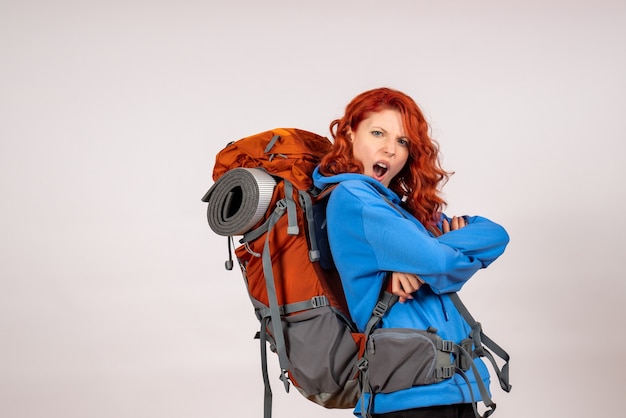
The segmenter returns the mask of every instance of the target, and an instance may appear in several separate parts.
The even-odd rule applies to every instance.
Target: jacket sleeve
[[[480,216],[465,216],[468,223],[465,227],[455,231],[451,231],[438,237],[439,241],[462,252],[464,255],[474,257],[481,261],[482,267],[486,267],[498,258],[504,251],[509,241],[509,236],[505,229],[498,224]],[[452,220],[443,214],[442,219],[445,217],[448,221]]]
[[[342,246],[341,256],[354,256],[356,260],[369,256],[375,258],[375,267],[380,271],[395,271],[418,274],[437,294],[458,291],[475,272],[489,264],[503,252],[508,240],[508,236],[502,227],[484,218],[476,217],[469,218],[469,225],[457,231],[452,231],[437,238],[428,233],[424,226],[408,214],[404,216],[381,198],[375,189],[360,188],[355,190],[339,188],[333,192],[334,204],[343,207],[342,216],[333,223],[333,236],[352,237],[351,242]]]

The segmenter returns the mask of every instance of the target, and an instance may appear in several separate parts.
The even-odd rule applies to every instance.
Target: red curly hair
[[[327,176],[343,173],[364,173],[363,165],[353,157],[352,144],[347,135],[348,128],[355,132],[360,123],[372,113],[391,108],[401,113],[406,136],[409,140],[409,156],[407,162],[398,175],[393,179],[388,187],[400,196],[407,196],[404,207],[425,226],[433,226],[446,202],[440,195],[440,189],[452,174],[443,170],[440,165],[438,143],[429,136],[430,128],[421,110],[412,98],[399,91],[388,88],[378,88],[360,93],[347,105],[344,116],[331,122],[330,131],[334,139],[333,148],[320,162],[320,172]]]

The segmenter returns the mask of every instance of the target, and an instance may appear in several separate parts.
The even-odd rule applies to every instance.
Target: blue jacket
[[[313,177],[315,185],[322,188],[330,184],[338,183],[329,198],[327,210],[328,233],[332,255],[341,277],[351,315],[359,330],[363,331],[376,303],[387,272],[401,272],[417,274],[425,283],[407,302],[395,304],[384,318],[382,326],[386,328],[403,328],[426,329],[430,326],[436,328],[441,337],[458,343],[468,337],[470,329],[446,293],[459,291],[478,269],[486,267],[502,254],[509,240],[508,234],[501,226],[482,217],[470,216],[466,227],[435,237],[415,218],[400,207],[400,199],[395,193],[373,178],[364,175],[347,173],[324,178],[316,168]],[[372,413],[382,413],[419,407],[472,402],[466,383],[458,373],[452,378],[432,385],[418,386],[392,393],[376,395]],[[475,362],[485,386],[489,387],[489,373],[482,360],[476,358]],[[479,401],[480,395],[473,373],[468,372],[475,398]],[[397,206],[397,210],[383,199],[383,195]],[[360,405],[356,406],[354,415],[360,415]],[[439,227],[445,215],[441,215]]]

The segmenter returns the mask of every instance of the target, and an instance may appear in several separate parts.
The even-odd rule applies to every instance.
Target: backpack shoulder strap
[[[371,316],[369,320],[366,325],[364,333],[367,338],[371,334],[378,325],[388,310],[398,301],[399,297],[385,290],[381,294],[378,301],[374,308]]]

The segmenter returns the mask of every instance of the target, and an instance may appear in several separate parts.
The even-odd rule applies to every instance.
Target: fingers
[[[443,219],[442,223],[442,227],[443,233],[451,232],[450,231],[450,223],[446,220],[448,219]]]
[[[405,273],[393,272],[391,280],[392,280],[392,293],[398,296],[401,303],[403,303],[408,299],[413,299],[412,293],[413,293],[419,289],[422,283],[422,281],[416,275],[412,274]]]
[[[399,301],[400,303],[404,303],[408,298],[411,298],[411,295],[403,290],[401,282],[397,274],[398,273],[393,273],[392,278],[392,289],[391,289],[393,294],[399,297]]]
[[[468,224],[467,223],[464,217],[460,216],[453,216],[450,222],[448,222],[446,218],[442,222],[442,229],[444,233],[449,232],[452,230],[457,230],[462,228],[466,226]]]

